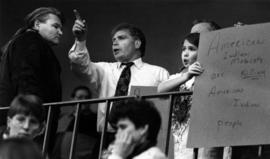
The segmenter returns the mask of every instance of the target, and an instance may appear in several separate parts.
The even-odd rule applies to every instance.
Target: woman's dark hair
[[[0,159],[44,159],[42,155],[41,151],[37,145],[32,141],[29,139],[23,138],[19,138],[13,137],[15,138],[9,138],[1,141],[0,144]]]
[[[132,24],[126,23],[121,23],[119,24],[113,28],[112,33],[111,31],[111,36],[113,37],[115,33],[121,30],[125,30],[129,31],[130,35],[137,40],[140,40],[141,41],[141,45],[139,49],[141,53],[141,57],[143,57],[145,54],[146,43],[146,39],[144,34],[141,29],[136,26]]]
[[[199,43],[200,33],[191,33],[187,35],[184,37],[183,43],[186,39],[189,43],[190,43],[196,46],[197,48],[199,45]]]
[[[121,101],[116,103],[111,111],[110,115],[109,120],[112,125],[116,125],[119,120],[124,119],[128,119],[132,122],[133,122],[136,128],[140,128],[145,126],[148,125],[148,132],[147,139],[153,143],[156,144],[157,140],[157,137],[160,129],[161,123],[161,117],[153,102],[145,100],[139,99],[129,99],[127,100]]]
[[[12,118],[14,115],[18,114],[31,115],[38,119],[39,122],[41,123],[45,121],[45,111],[42,105],[42,100],[38,97],[34,95],[28,94],[22,94],[17,96],[13,99],[13,100],[10,105],[10,108],[8,112],[8,117]]]
[[[35,21],[38,20],[41,22],[45,22],[47,19],[49,14],[52,14],[58,16],[60,20],[63,25],[65,23],[65,19],[63,15],[60,11],[55,8],[51,7],[41,7],[36,9],[27,15],[26,15],[24,19],[24,23],[23,27],[19,28],[11,38],[4,46],[2,49],[4,55],[7,50],[7,49],[14,39],[15,39],[20,35],[27,31],[28,29],[32,29],[34,26]]]

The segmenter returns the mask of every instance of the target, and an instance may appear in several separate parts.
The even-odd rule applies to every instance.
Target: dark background
[[[266,0],[0,0],[0,46],[2,46],[23,23],[23,17],[37,7],[48,6],[52,6],[57,8],[65,14],[67,21],[64,27],[64,33],[60,45],[55,47],[55,52],[61,64],[62,68],[63,99],[68,100],[72,89],[79,84],[83,84],[70,71],[69,61],[67,56],[68,52],[74,41],[71,30],[74,20],[73,9],[77,9],[88,24],[88,38],[87,45],[93,61],[114,61],[111,49],[111,41],[110,32],[113,27],[119,23],[123,22],[127,22],[135,24],[143,30],[147,38],[146,56],[144,58],[145,61],[153,64],[159,65],[167,69],[171,74],[176,73],[181,65],[180,51],[182,38],[189,32],[194,19],[210,19],[215,21],[223,27],[230,27],[238,21],[248,24],[262,23],[270,21],[270,1]]]

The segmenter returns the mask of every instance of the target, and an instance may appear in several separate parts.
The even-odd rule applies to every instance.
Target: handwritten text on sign
[[[204,68],[203,74],[196,79],[195,88],[193,95],[193,104],[191,110],[191,122],[188,143],[188,147],[211,147],[218,146],[239,145],[270,144],[270,138],[269,132],[270,128],[270,38],[270,23],[260,24],[229,28],[202,34],[200,40],[198,60]]]

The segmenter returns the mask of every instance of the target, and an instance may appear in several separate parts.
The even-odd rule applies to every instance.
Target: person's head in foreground
[[[217,30],[221,28],[216,22],[204,19],[202,20],[196,20],[193,22],[193,26],[192,26],[190,34],[191,33],[200,33],[212,31]]]
[[[112,48],[113,54],[116,60],[117,61],[127,63],[127,62],[131,62],[139,58],[144,56],[145,52],[146,43],[146,39],[144,34],[141,29],[131,24],[125,23],[121,23],[114,28],[111,33],[112,39]]]
[[[43,159],[42,154],[40,150],[36,144],[33,141],[26,138],[8,138],[10,139],[2,140],[0,143],[0,159]]]
[[[45,114],[41,99],[38,97],[34,95],[28,94],[22,94],[17,96],[16,96],[11,103],[7,118],[7,128],[5,133],[4,134],[4,138],[17,137],[26,137],[32,139],[41,133],[44,127],[45,121]]]
[[[161,123],[161,117],[158,111],[152,102],[146,100],[136,99],[125,100],[120,102],[115,105],[115,109],[112,109],[110,119],[111,123],[116,126],[117,130],[115,137],[115,140],[111,148],[112,154],[122,157],[123,159],[130,158],[137,156],[141,154],[149,149],[153,147],[157,144],[157,137],[160,129]],[[162,157],[166,156],[159,150],[155,150],[155,155],[161,155]]]

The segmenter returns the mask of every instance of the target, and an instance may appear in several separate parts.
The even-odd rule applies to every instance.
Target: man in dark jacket
[[[25,17],[25,26],[19,29],[7,44],[2,49],[3,53],[1,58],[0,69],[0,106],[2,107],[9,106],[10,102],[17,94],[24,93],[29,93],[37,95],[42,99],[44,103],[51,102],[56,102],[61,100],[61,87],[60,72],[61,70],[60,65],[51,47],[58,44],[62,34],[62,24],[64,20],[62,14],[57,9],[48,7],[43,7],[35,10]],[[3,117],[1,114],[1,120]],[[3,123],[2,119],[0,123]]]
[[[58,44],[63,33],[62,30],[62,25],[64,21],[63,15],[57,9],[50,7],[42,7],[34,10],[25,17],[25,25],[17,31],[2,49],[3,54],[2,54],[0,62],[0,107],[5,107],[9,105],[13,98],[19,94],[32,94],[40,97],[44,103],[61,101],[61,85],[60,74],[61,70],[60,65],[51,47]],[[53,108],[52,114],[53,120],[56,120],[59,113],[59,108]],[[3,125],[6,120],[6,114],[1,111],[0,114],[0,125]],[[52,131],[56,131],[57,123],[52,125]],[[55,135],[55,132],[51,132],[51,135]]]

